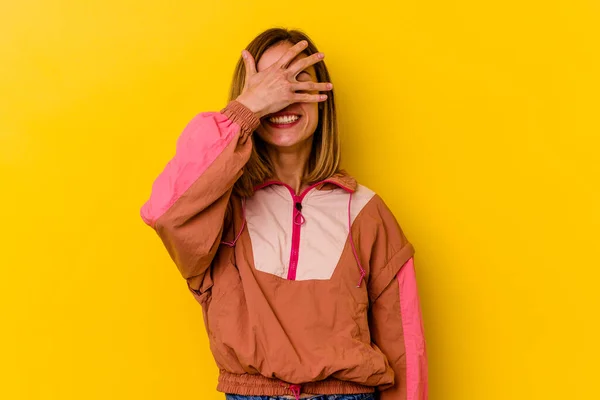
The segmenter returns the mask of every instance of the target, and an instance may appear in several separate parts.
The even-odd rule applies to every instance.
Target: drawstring
[[[359,267],[361,274],[357,287],[360,288],[362,280],[364,279],[366,273],[361,264],[357,253],[352,235],[352,227],[351,212],[351,208],[352,192],[349,193],[348,210],[348,220],[349,234],[351,246],[354,255]]]
[[[243,222],[240,230],[237,235],[233,241],[222,241],[221,243],[230,247],[234,246],[241,235],[242,232],[245,226],[246,221],[245,218],[245,197],[243,197],[242,200],[242,218]]]
[[[288,388],[292,393],[294,396],[296,400],[299,400],[300,395],[301,391],[301,385],[297,384],[290,384],[288,387]],[[282,386],[286,386],[285,384],[280,382],[281,387]]]
[[[289,388],[297,400],[299,399],[301,391],[301,386],[297,384],[293,384],[289,386]]]

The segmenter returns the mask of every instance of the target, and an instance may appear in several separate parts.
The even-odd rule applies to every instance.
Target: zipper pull
[[[296,212],[295,213],[293,219],[294,224],[299,225],[301,225],[305,223],[305,219],[301,211],[302,210],[302,206],[301,202],[296,202],[295,205]],[[299,221],[297,221],[298,219],[299,216]]]

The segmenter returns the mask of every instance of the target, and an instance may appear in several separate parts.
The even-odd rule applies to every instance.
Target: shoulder
[[[372,301],[377,298],[402,267],[414,254],[414,247],[405,234],[396,217],[382,197],[369,188],[359,185],[355,193],[359,202],[363,202],[368,198],[362,209],[358,214],[352,228],[358,232],[360,251],[368,262],[369,271],[368,284],[369,295]]]
[[[413,254],[414,250],[411,244],[393,211],[390,208],[381,196],[370,189],[362,185],[358,185],[353,197],[356,197],[357,203],[357,207],[362,207],[356,215],[354,223],[355,227],[361,234],[363,238],[362,242],[370,247],[371,255],[371,259],[377,259],[377,263],[381,265],[385,264],[391,259],[400,254],[404,254],[401,258],[405,259]],[[352,206],[354,212],[354,203]]]
[[[360,223],[370,223],[378,225],[397,225],[397,229],[401,229],[398,222],[392,211],[382,197],[377,193],[364,185],[358,184],[355,191],[352,196],[352,208],[358,218]]]

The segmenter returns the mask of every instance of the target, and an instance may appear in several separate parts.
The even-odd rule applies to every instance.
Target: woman
[[[177,142],[176,154],[153,184],[152,194],[141,210],[142,219],[157,232],[197,301],[201,304],[212,353],[220,372],[217,390],[225,393],[228,399],[252,397],[313,398],[359,399],[422,400],[427,398],[426,351],[413,260],[414,251],[394,217],[381,198],[340,169],[340,151],[333,91],[323,57],[304,33],[280,29],[268,29],[250,43],[237,66],[228,103],[220,112],[201,112],[186,127]]]

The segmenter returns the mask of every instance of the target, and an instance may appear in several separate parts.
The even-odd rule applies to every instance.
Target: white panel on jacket
[[[330,279],[339,260],[349,234],[348,225],[348,207],[349,193],[339,187],[333,190],[311,190],[302,200],[302,211],[305,221],[300,230],[300,241],[296,280]],[[281,185],[272,185],[257,191],[246,203],[246,219],[252,245],[255,266],[257,270],[273,274],[287,279],[291,252],[294,203],[292,196],[287,188]],[[351,221],[353,221],[367,203],[371,200],[375,193],[362,185],[358,185],[357,189],[352,196],[351,211]]]

